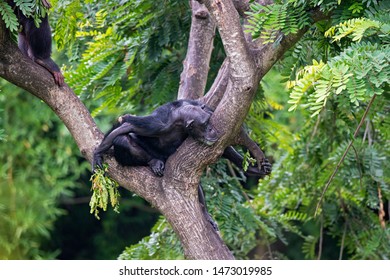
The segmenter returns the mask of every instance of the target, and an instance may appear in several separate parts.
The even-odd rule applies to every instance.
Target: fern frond
[[[333,41],[339,41],[343,38],[348,37],[352,37],[352,41],[360,41],[368,30],[370,29],[377,32],[381,32],[382,28],[384,24],[378,21],[364,18],[355,18],[339,24],[330,28],[329,30],[325,32],[325,37],[332,37]]]
[[[272,43],[276,41],[281,32],[285,35],[295,33],[300,29],[310,24],[310,20],[305,5],[297,5],[293,8],[290,3],[281,4],[263,5],[255,2],[250,5],[251,10],[246,14],[249,15],[247,28],[246,32],[250,33],[254,39],[260,38],[264,40],[264,43]]]
[[[290,82],[291,91],[289,103],[293,105],[289,109],[289,111],[296,109],[299,104],[310,109],[313,116],[317,115],[326,105],[328,100],[333,95],[338,95],[348,93],[349,101],[357,106],[362,102],[369,99],[375,94],[379,95],[383,93],[385,88],[388,84],[390,77],[390,46],[385,46],[379,51],[377,45],[369,43],[355,43],[338,56],[331,59],[327,64],[321,63],[317,63],[310,66],[306,66],[302,71],[298,73],[298,80]],[[303,97],[308,96],[303,103]]]
[[[300,103],[305,94],[309,92],[314,89],[314,86],[318,81],[324,68],[326,65],[322,61],[316,62],[318,61],[313,60],[313,65],[307,66],[302,70],[298,72],[296,81],[289,81],[288,87],[292,89],[288,103],[293,105],[289,109],[289,111],[295,110]]]
[[[10,30],[11,32],[15,32],[18,30],[19,26],[19,24],[16,15],[15,15],[13,10],[5,1],[1,1],[0,4],[0,13],[3,20],[6,25],[6,28]]]

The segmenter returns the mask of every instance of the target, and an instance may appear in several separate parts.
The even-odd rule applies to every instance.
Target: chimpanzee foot
[[[54,79],[56,84],[61,87],[62,85],[63,87],[64,81],[64,77],[61,72],[54,72],[52,73],[54,77]]]
[[[165,169],[164,162],[158,159],[153,159],[149,161],[148,164],[154,174],[160,177],[162,177],[164,173],[164,167]]]

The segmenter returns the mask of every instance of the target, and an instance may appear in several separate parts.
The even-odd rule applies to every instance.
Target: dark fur
[[[170,155],[172,155],[188,136],[192,136],[197,141],[210,144],[214,143],[217,139],[217,133],[213,127],[208,122],[213,112],[210,108],[198,101],[192,100],[179,100],[162,105],[148,116],[140,116],[125,115],[119,118],[119,120],[105,136],[102,142],[96,149],[94,154],[93,169],[97,166],[102,167],[102,155],[113,145],[115,158],[121,165],[128,166],[144,166],[149,165],[157,176],[162,176],[165,162]],[[267,160],[262,165],[260,169],[256,166],[249,167],[246,174],[250,176],[258,176],[260,179],[271,172],[271,166]],[[231,146],[225,149],[223,156],[231,161],[241,169],[244,158]],[[187,123],[192,121],[191,127],[187,127]],[[157,167],[153,167],[154,164],[160,165]],[[179,111],[184,108],[185,110]]]
[[[122,165],[129,166],[149,165],[156,175],[162,176],[165,162],[169,156],[173,154],[177,149],[189,135],[200,142],[212,144],[217,140],[217,133],[208,123],[212,113],[212,110],[199,102],[191,100],[178,100],[161,106],[149,115],[142,117],[127,115],[120,117],[118,122],[106,135],[99,147],[95,150],[93,167],[102,165],[102,155],[112,146],[114,146],[114,154],[117,161]]]
[[[30,57],[32,60],[48,70],[54,77],[56,83],[60,86],[62,86],[64,82],[64,78],[57,64],[51,59],[52,43],[52,36],[47,15],[41,19],[40,27],[36,27],[33,18],[27,18],[14,3],[14,1],[9,0],[8,2],[14,10],[15,13],[21,26],[21,31],[19,32],[18,41],[19,48],[25,56]],[[48,8],[49,3],[44,0],[44,5]]]

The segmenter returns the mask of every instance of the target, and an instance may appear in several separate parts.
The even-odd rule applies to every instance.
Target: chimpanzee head
[[[218,134],[214,127],[209,123],[212,112],[208,107],[204,106],[199,106],[187,105],[183,111],[185,124],[185,128],[188,134],[196,140],[209,146],[215,143],[219,139]]]

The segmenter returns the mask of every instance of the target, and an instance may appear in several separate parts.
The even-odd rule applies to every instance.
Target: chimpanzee
[[[171,156],[189,135],[196,140],[207,145],[212,145],[218,140],[218,136],[217,132],[209,122],[211,116],[213,112],[210,108],[198,101],[192,100],[178,100],[163,105],[158,108],[148,116],[140,117],[129,115],[125,115],[119,118],[118,121],[106,135],[101,143],[94,152],[92,168],[98,167],[102,168],[102,155],[109,150],[111,146],[114,146],[114,157],[121,165],[128,166],[149,166],[155,175],[159,176],[163,176],[165,161]],[[263,177],[271,173],[271,165],[266,158],[261,164],[260,168],[254,166],[250,166],[245,174],[249,175]],[[223,156],[230,160],[239,167],[242,168],[243,157],[232,147],[227,147],[224,152]],[[216,224],[208,213],[201,185],[199,185],[198,192],[199,198],[205,217],[217,231],[218,228]]]
[[[93,169],[97,166],[102,168],[102,155],[112,146],[114,146],[114,157],[122,166],[149,166],[155,175],[162,177],[165,163],[169,156],[172,155],[188,136],[192,137],[196,140],[207,145],[211,145],[218,140],[218,136],[217,131],[208,123],[213,112],[211,108],[200,102],[195,100],[178,100],[163,105],[158,108],[148,116],[143,117],[128,115],[121,116],[118,121],[106,135],[101,143],[95,150],[93,160]],[[256,166],[250,166],[247,171],[247,175],[261,176],[263,177],[271,173],[271,164],[265,159],[261,164],[260,169]],[[239,167],[242,167],[243,157],[232,147],[230,146],[225,149],[223,156],[231,161]]]
[[[36,26],[33,18],[26,17],[19,8],[18,8],[13,0],[8,0],[8,2],[14,10],[21,27],[18,38],[18,44],[19,48],[24,55],[32,59],[32,60],[48,70],[52,74],[57,85],[62,86],[64,83],[64,78],[57,64],[51,59],[52,37],[47,15],[41,19],[39,27]],[[50,3],[46,0],[41,0],[43,5],[47,8],[51,7]]]

